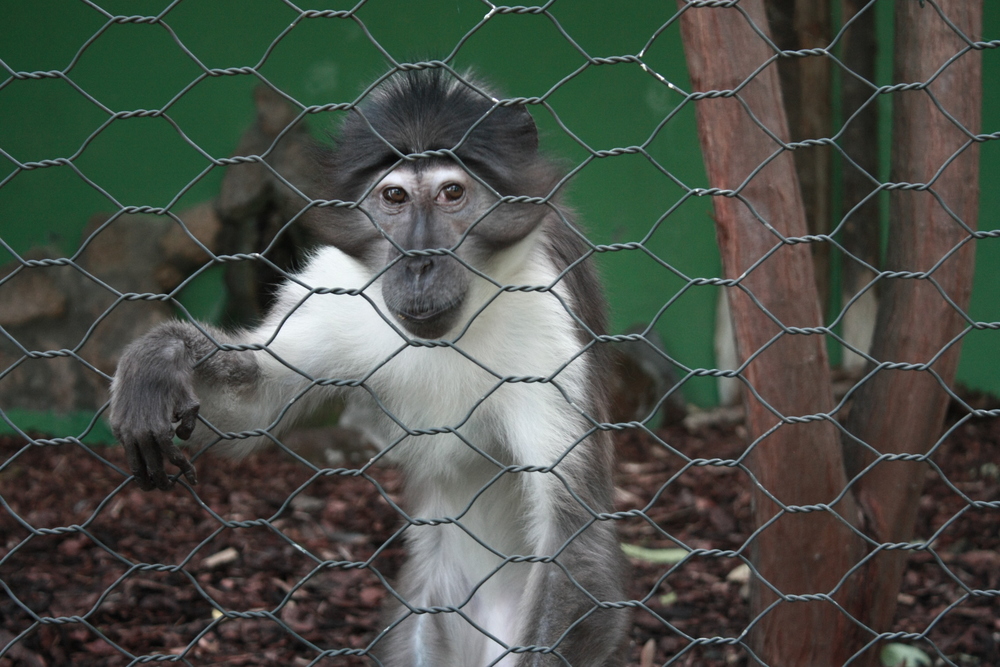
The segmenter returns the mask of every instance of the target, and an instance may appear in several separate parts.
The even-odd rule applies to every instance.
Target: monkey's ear
[[[537,153],[539,142],[537,127],[532,116],[525,105],[520,105],[510,108],[514,113],[514,117],[512,120],[512,127],[516,127],[519,138],[523,145],[523,150],[527,153],[533,154]]]
[[[538,152],[539,141],[537,128],[532,116],[524,105],[497,108],[492,114],[491,125],[493,126],[492,137],[483,137],[488,143],[492,143],[499,153],[514,156],[521,160],[533,158]]]

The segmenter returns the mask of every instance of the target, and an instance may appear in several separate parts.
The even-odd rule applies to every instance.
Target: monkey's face
[[[363,208],[389,241],[382,283],[383,298],[390,312],[407,331],[420,338],[441,338],[458,324],[473,275],[465,263],[478,267],[492,254],[524,238],[538,223],[538,215],[512,216],[489,190],[458,166],[424,163],[394,170],[377,183],[363,203]]]

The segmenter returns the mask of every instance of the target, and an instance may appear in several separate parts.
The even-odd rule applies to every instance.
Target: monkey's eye
[[[394,187],[388,187],[383,190],[382,195],[383,199],[388,202],[394,204],[401,204],[405,202],[407,198],[407,192],[401,188],[393,186]]]
[[[442,188],[441,193],[447,201],[452,202],[459,200],[464,194],[464,188],[460,185],[456,183],[451,183],[446,185]]]

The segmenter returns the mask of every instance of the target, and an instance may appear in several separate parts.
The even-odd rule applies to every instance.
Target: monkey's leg
[[[457,544],[465,538],[460,529],[448,524],[439,526],[416,526],[417,538],[408,540],[408,557],[386,602],[382,615],[383,627],[390,628],[372,652],[387,667],[486,667],[487,642],[494,644],[474,624],[495,632],[482,618],[485,604],[496,598],[483,592],[484,586],[477,586],[467,572],[468,564],[462,561],[461,555],[467,551]],[[503,648],[495,644],[492,653],[499,654]]]
[[[550,667],[571,665],[575,667],[614,667],[624,662],[623,644],[629,611],[608,605],[624,601],[624,576],[626,565],[612,521],[598,521],[560,484],[551,486],[557,497],[553,506],[542,519],[547,522],[545,544],[540,546],[534,555],[554,557],[552,561],[535,563],[528,579],[525,591],[528,614],[519,643],[524,646],[544,647],[552,652],[528,652],[521,657],[517,667]],[[604,503],[588,503],[593,511],[604,512]],[[589,495],[585,487],[574,488],[581,500]]]
[[[625,599],[618,573],[624,568],[613,526],[596,523],[580,536],[551,563],[537,563],[529,579],[528,592],[532,599],[531,613],[525,626],[527,631],[519,642],[523,645],[552,648],[552,654],[535,652],[524,654],[517,667],[550,667],[571,665],[575,667],[615,667],[624,663],[623,639],[628,618],[627,609],[601,608],[599,602],[616,602]]]

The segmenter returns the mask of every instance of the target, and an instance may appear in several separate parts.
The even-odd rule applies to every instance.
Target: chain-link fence
[[[996,47],[997,10],[962,1],[770,2],[711,0],[616,7],[360,4],[311,10],[285,1],[210,8],[182,0],[138,16],[87,0],[62,11],[58,66],[24,69],[1,51],[0,115],[17,131],[0,132],[2,245],[11,260],[0,276],[0,414],[10,436],[0,436],[0,666],[80,664],[400,664],[401,632],[434,664],[990,664],[1000,663],[999,411],[996,400],[958,387],[996,365],[996,201],[988,178],[997,171]],[[200,484],[178,477],[171,491],[140,492],[119,448],[106,448],[109,386],[125,344],[175,316],[243,328],[233,336],[199,323],[198,362],[237,376],[249,354],[282,381],[270,404],[256,403],[231,376],[235,422],[205,411],[190,456]],[[444,160],[495,199],[454,242],[430,250],[398,242],[374,208],[384,176]],[[487,106],[448,145],[401,146],[385,133],[373,104],[388,81],[433,70]],[[478,295],[459,326],[431,344],[406,332],[375,293],[392,270],[414,258],[454,259]],[[527,108],[541,131],[541,147],[565,159],[557,176],[537,170],[513,192],[497,185],[501,166],[468,159],[470,136]],[[540,237],[566,236],[561,264],[506,273],[468,253],[490,216],[546,219]],[[350,118],[373,131],[393,153],[350,198],[331,189],[319,154]],[[326,240],[360,257],[336,226],[361,218],[399,251],[364,275],[319,271]],[[108,99],[148,99],[149,59],[111,75],[95,65],[140,28],[139,44],[165,38],[172,58],[158,71],[170,93],[149,107],[117,106]],[[632,566],[623,597],[615,597],[613,561],[599,535],[613,525]],[[608,284],[611,334],[585,281],[593,263]],[[315,319],[304,345],[281,340],[302,315],[326,308],[340,320]],[[263,441],[272,447],[240,462],[212,454],[235,441]],[[41,92],[50,83],[86,109],[67,121]],[[684,402],[712,403],[717,380],[721,401],[742,389],[744,406],[701,411]],[[160,128],[117,144],[119,129],[144,120]],[[251,88],[257,116],[235,122],[216,107],[250,106]],[[307,403],[318,416],[288,434],[282,427]],[[58,210],[63,239],[40,236],[50,210]],[[572,529],[553,543],[528,539],[552,524]],[[611,472],[599,444],[612,433],[619,463]],[[423,583],[439,579],[449,596],[422,598]],[[210,47],[209,16],[232,20]],[[434,48],[441,59],[404,61],[399,54]],[[364,353],[315,353],[331,340]],[[215,84],[246,81],[239,101]],[[503,81],[503,94],[480,82],[479,75]],[[617,633],[621,609],[630,612],[628,631]],[[613,508],[601,495],[613,474]],[[453,504],[417,501],[448,493]],[[535,46],[518,51],[519,30]],[[392,12],[410,13],[389,31]],[[367,48],[377,69],[356,55]]]

